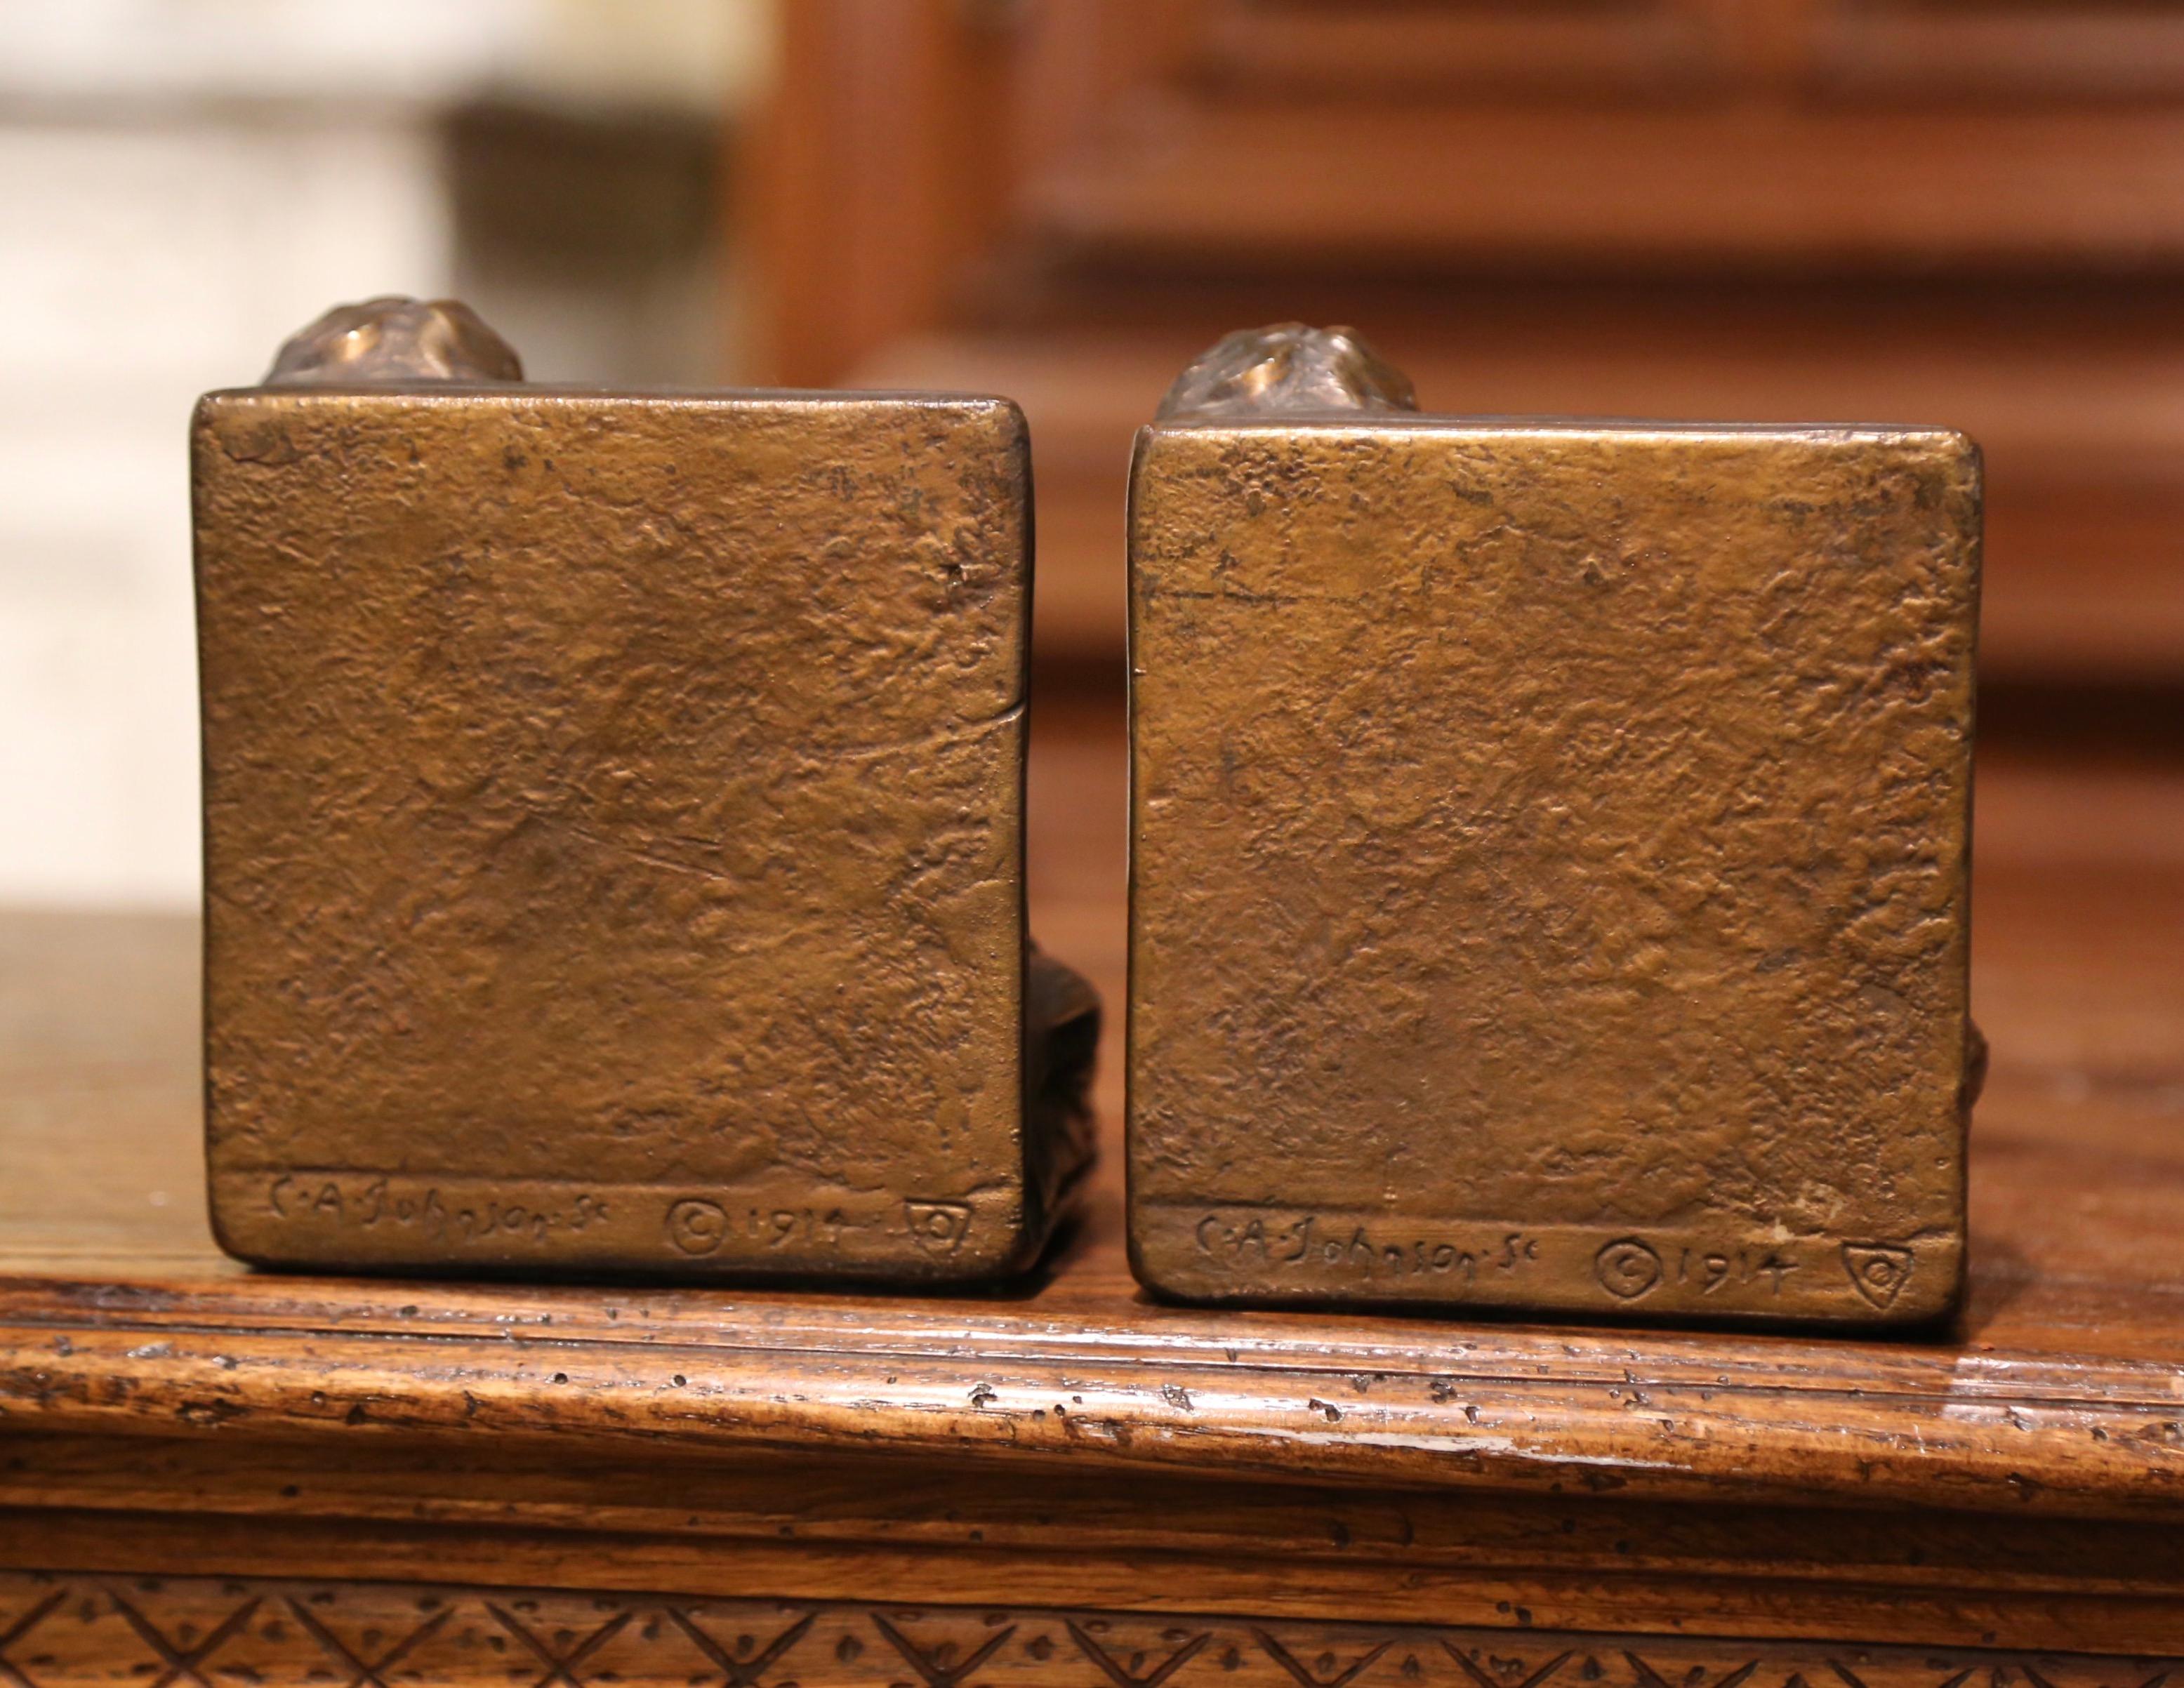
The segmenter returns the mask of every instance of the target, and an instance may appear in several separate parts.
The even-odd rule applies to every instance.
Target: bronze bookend
[[[223,1245],[251,1262],[314,1267],[966,1281],[1025,1265],[1050,1233],[1092,1153],[1086,1090],[1099,1008],[1084,983],[1029,949],[1025,934],[1022,816],[1029,582],[1029,453],[1021,413],[1006,399],[953,396],[618,393],[522,386],[515,355],[461,306],[384,299],[332,313],[283,350],[267,385],[202,399],[192,430],[205,749],[208,1136],[213,1207]]]
[[[1182,1299],[1571,1310],[1582,1314],[1915,1322],[1952,1307],[1964,1275],[1965,1128],[1979,1045],[1968,1017],[1968,887],[1981,486],[1976,448],[1946,429],[1468,421],[1411,413],[1407,385],[1353,338],[1289,326],[1229,339],[1184,378],[1136,448],[1130,533],[1133,875],[1128,1063],[1130,1239],[1143,1280]]]

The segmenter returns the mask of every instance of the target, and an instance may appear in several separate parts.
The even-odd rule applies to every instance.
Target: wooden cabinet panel
[[[1404,106],[1338,109],[1228,103],[1157,109],[1027,188],[1022,203],[1028,236],[1069,257],[1383,270],[1423,265],[1456,272],[1554,266],[1576,270],[1808,268],[1901,274],[1942,265],[2113,269],[2184,259],[2184,114],[2135,110],[1949,111],[1731,106],[1614,111]]]
[[[1424,315],[1378,337],[1412,376],[1427,407],[1476,414],[1569,414],[1937,423],[1964,428],[1985,444],[1990,496],[1981,655],[1990,677],[2058,682],[2177,683],[2184,676],[2184,315],[2056,299],[1924,306],[1867,300],[1839,311],[1806,296],[1717,302],[1712,309],[1608,303],[1507,304],[1490,294],[1463,297],[1445,322]],[[1191,331],[1143,326],[1126,331],[946,335],[898,342],[859,371],[881,385],[966,384],[1015,393],[1033,426],[1039,543],[1035,638],[1044,655],[1079,661],[1118,660],[1123,635],[1123,512],[1130,441],[1191,346]]]
[[[762,168],[772,375],[791,382],[911,382],[1009,391],[1031,412],[1040,504],[1039,647],[1045,656],[1118,661],[1123,482],[1129,439],[1179,364],[1228,328],[1286,318],[1354,322],[1411,369],[1427,406],[1457,411],[1939,422],[1967,428],[1988,448],[1991,520],[1986,652],[1989,677],[2174,684],[2184,673],[2184,8],[2123,0],[1028,0],[1011,5],[801,0],[789,14],[782,100]]]
[[[1642,97],[1684,92],[1721,81],[1730,70],[1722,32],[1705,8],[1671,0],[1479,0],[1425,7],[1409,0],[1231,0],[1209,9],[1194,69],[1199,75],[1268,95],[1436,99],[1455,93],[1611,92]]]
[[[2163,3],[2075,3],[2075,0],[1843,0],[1818,11],[1809,36],[1809,82],[1817,88],[1842,96],[1972,96],[2008,99],[2172,100],[2184,94],[2184,14]]]

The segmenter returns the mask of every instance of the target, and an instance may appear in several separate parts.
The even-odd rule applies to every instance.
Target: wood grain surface
[[[1995,1042],[1995,1075],[1972,1128],[1972,1298],[1956,1325],[1896,1341],[1168,1308],[1138,1292],[1123,1262],[1114,1144],[1089,1217],[1037,1278],[983,1299],[832,1296],[753,1290],[332,1279],[249,1273],[211,1249],[200,1195],[192,926],[176,920],[20,914],[0,928],[0,1564],[39,1572],[191,1573],[1098,1611],[1925,1646],[2184,1653],[2184,786],[2161,764],[1990,754],[1981,769],[1974,1007]],[[1031,881],[1041,941],[1120,990],[1121,739],[1107,710],[1045,709],[1035,738]],[[1100,1100],[1111,1130],[1118,1102],[1111,1050]]]
[[[1970,1680],[2050,1688],[2157,1688],[2168,1673],[2164,1662],[1790,1643],[1665,1641],[1652,1636],[1507,1633],[1470,1629],[1395,1630],[1355,1623],[1257,1623],[1200,1614],[1156,1619],[1085,1609],[931,1607],[666,1596],[600,1598],[569,1591],[269,1580],[53,1579],[0,1574],[0,1675],[19,1688],[153,1681],[380,1685],[388,1682],[678,1685],[752,1688],[770,1681],[832,1688],[892,1680],[908,1688],[960,1688],[972,1681],[1007,1688],[1158,1688],[1226,1682],[1240,1688],[1552,1688],[1583,1683],[1623,1688],[1736,1688],[1760,1670],[1852,1688],[1956,1688]]]

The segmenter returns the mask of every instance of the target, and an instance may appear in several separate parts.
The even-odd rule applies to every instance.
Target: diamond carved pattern
[[[368,1661],[335,1635],[302,1602],[292,1596],[286,1602],[299,1624],[327,1655],[349,1673],[343,1688],[390,1688],[387,1673],[454,1615],[453,1607],[444,1607]]]
[[[263,1580],[56,1577],[0,1573],[0,1688],[415,1688],[440,1684],[504,1688],[2184,1688],[2184,1662],[1813,1643],[1730,1641],[1022,1609],[909,1608],[857,1603],[706,1600],[366,1583],[294,1584]]]

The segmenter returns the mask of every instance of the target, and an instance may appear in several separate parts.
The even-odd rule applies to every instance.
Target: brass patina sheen
[[[1947,430],[1456,421],[1327,399],[1173,409],[1139,439],[1132,510],[1133,884],[1128,1072],[1131,1245],[1143,1279],[1184,1299],[1560,1309],[1598,1316],[1915,1322],[1953,1306],[1964,1272],[1965,1128],[1981,1051],[1968,1018],[1968,883],[1981,487],[1976,448]]]
[[[280,369],[323,371],[346,339],[380,348],[377,383],[276,385],[207,396],[192,426],[205,755],[208,1130],[214,1217],[224,1245],[253,1262],[326,1267],[966,1280],[1022,1265],[1046,1237],[1090,1156],[1084,1090],[1099,1011],[1087,985],[1027,946],[1022,850],[1029,467],[1022,417],[1004,399],[921,395],[638,394],[478,383],[515,359],[470,313],[395,300],[332,314],[282,353]]]
[[[1322,331],[1295,322],[1228,335],[1182,372],[1156,409],[1156,419],[1312,414],[1318,411],[1414,412],[1417,407],[1412,382],[1350,328],[1337,326]]]
[[[335,307],[284,343],[265,380],[268,386],[340,385],[362,382],[517,382],[523,378],[518,354],[468,306],[456,300],[422,301],[399,296],[383,296],[358,304]]]

